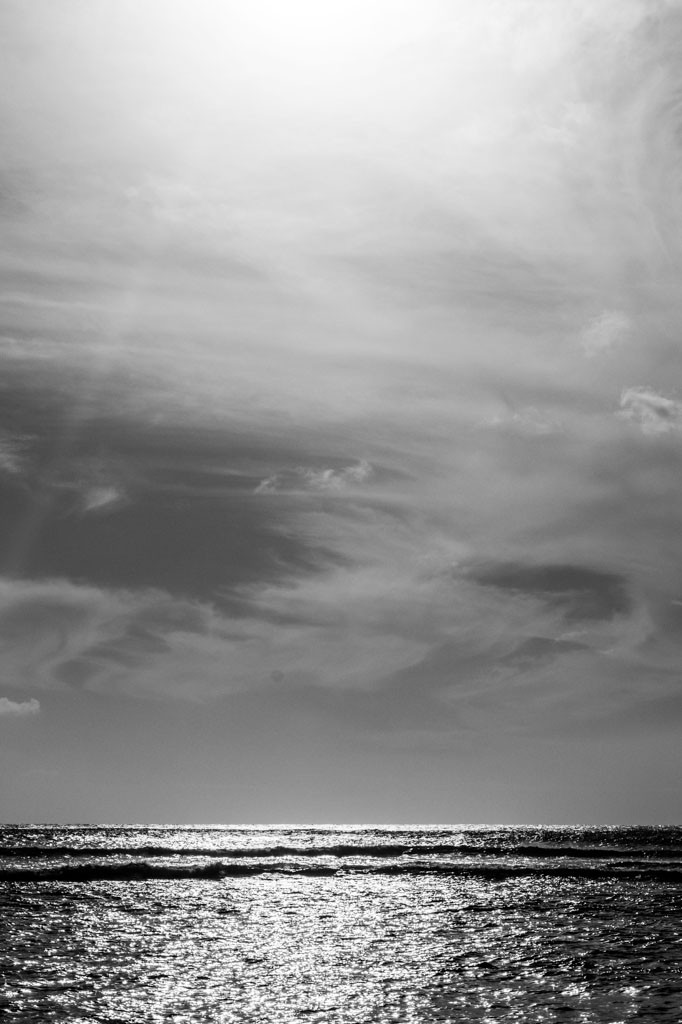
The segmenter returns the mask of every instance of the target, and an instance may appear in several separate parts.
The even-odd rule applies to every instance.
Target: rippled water
[[[221,829],[133,828],[3,829],[1,867],[0,1017],[6,1021],[153,1022],[160,1021],[251,1022],[524,1021],[680,1021],[682,1017],[682,833],[674,829],[462,829]]]

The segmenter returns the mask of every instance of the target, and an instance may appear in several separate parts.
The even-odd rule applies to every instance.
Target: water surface
[[[247,828],[150,826],[41,828],[2,828],[0,987],[0,1016],[9,1022],[262,1022],[494,1021],[679,1022],[682,1003],[682,832],[678,829],[562,829],[477,827]]]

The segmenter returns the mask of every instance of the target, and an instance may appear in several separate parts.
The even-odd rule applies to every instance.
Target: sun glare
[[[286,3],[279,3],[275,0],[262,0],[245,8],[245,22],[257,42],[280,59],[309,62],[321,65],[329,61],[335,62],[340,59],[351,59],[380,44],[390,18],[390,4],[362,3],[357,0],[296,0]]]
[[[181,72],[193,75],[199,82],[208,75],[214,81],[222,69],[226,82],[236,68],[282,100],[305,97],[309,103],[334,93],[352,96],[355,84],[368,75],[380,74],[384,60],[407,38],[413,34],[420,9],[414,0],[253,0],[247,3],[233,3],[220,0],[167,0],[163,5],[155,4],[155,44],[162,59],[170,61],[169,72],[173,69],[174,55],[182,54]]]

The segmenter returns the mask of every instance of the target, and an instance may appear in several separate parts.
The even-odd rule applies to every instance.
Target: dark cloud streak
[[[466,571],[466,576],[482,586],[491,587],[516,595],[536,598],[561,611],[569,622],[611,619],[615,615],[627,614],[632,607],[626,578],[618,574],[570,564],[539,564],[511,562],[491,562],[469,567]]]

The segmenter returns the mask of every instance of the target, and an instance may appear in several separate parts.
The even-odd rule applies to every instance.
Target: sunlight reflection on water
[[[681,992],[678,927],[682,898],[679,886],[648,886],[635,882],[560,880],[545,877],[492,881],[476,878],[344,876],[325,878],[267,875],[214,882],[199,879],[93,883],[86,886],[43,882],[2,885],[6,979],[2,1003],[6,1021],[128,1022],[334,1022],[355,1024],[460,1020],[526,1022],[554,1021],[560,1017],[581,1022],[678,1021]]]

